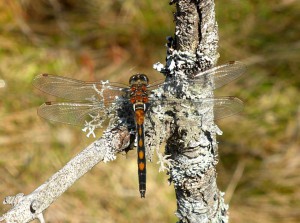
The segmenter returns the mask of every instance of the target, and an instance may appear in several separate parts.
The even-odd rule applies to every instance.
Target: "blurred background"
[[[174,6],[169,6],[168,1],[102,0],[0,0],[0,185],[0,201],[6,196],[22,192],[28,194],[41,184],[90,143],[94,140],[87,139],[80,128],[58,124],[54,125],[36,116],[36,108],[44,101],[54,99],[33,89],[31,82],[37,74],[44,72],[85,80],[110,80],[114,82],[126,83],[132,73],[143,72],[149,75],[152,81],[163,76],[152,69],[152,65],[158,61],[165,63],[166,37],[174,34],[173,14],[175,10]],[[217,122],[224,134],[218,137],[219,145],[218,184],[220,189],[226,192],[226,200],[230,205],[230,222],[271,223],[279,222],[292,223],[300,222],[300,153],[299,149],[300,135],[300,2],[296,0],[268,0],[264,1],[244,0],[225,0],[216,2],[216,10],[220,36],[219,47],[220,56],[219,64],[232,60],[240,60],[250,64],[247,73],[243,78],[216,91],[216,95],[236,95],[245,102],[245,109],[242,114]],[[100,222],[104,223],[119,222],[176,222],[175,212],[176,204],[173,186],[168,186],[166,173],[158,173],[158,166],[155,161],[148,164],[147,199],[139,199],[135,150],[126,155],[119,155],[117,160],[106,164],[100,163],[76,183],[45,212],[46,222]],[[9,206],[0,205],[0,214],[8,210]],[[99,130],[97,137],[102,136]]]

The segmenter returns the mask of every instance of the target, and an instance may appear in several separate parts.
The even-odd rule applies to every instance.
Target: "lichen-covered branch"
[[[174,118],[174,122],[170,124],[170,131],[165,153],[173,161],[169,171],[170,181],[174,184],[177,201],[177,210],[176,214],[179,218],[179,223],[203,223],[214,222],[223,223],[228,222],[227,207],[223,199],[223,193],[218,190],[216,182],[216,166],[218,162],[218,156],[216,135],[222,133],[214,123],[213,105],[209,108],[204,106],[199,108],[199,116],[184,125],[180,125],[179,123],[183,116],[178,115],[178,112],[184,113],[186,117],[193,117],[190,109],[193,103],[185,109],[176,107],[166,113]],[[176,26],[174,42],[171,37],[168,44],[167,59],[166,65],[156,64],[155,68],[163,73],[168,77],[174,79],[177,83],[174,88],[168,89],[168,97],[185,98],[188,100],[192,98],[202,98],[213,97],[213,89],[210,87],[213,80],[208,79],[205,85],[200,89],[188,90],[184,83],[186,79],[192,78],[195,72],[206,70],[215,65],[218,58],[217,48],[218,40],[217,24],[215,20],[214,0],[172,0],[169,4],[176,4],[175,22]]]
[[[130,135],[126,127],[120,127],[115,129],[107,130],[102,137],[94,142],[85,149],[70,161],[60,170],[34,191],[28,195],[20,194],[13,196],[6,197],[5,201],[2,203],[12,205],[12,208],[0,218],[0,221],[25,223],[38,218],[40,222],[44,222],[43,216],[42,212],[46,209],[78,179],[100,162],[108,162],[115,159],[116,153],[123,151],[130,144]]]
[[[176,12],[174,15],[176,24],[175,37],[176,45],[176,49],[180,51],[187,51],[191,53],[196,53],[197,48],[199,43],[199,38],[200,38],[199,34],[200,22],[197,10],[197,4],[193,3],[194,4],[187,4],[188,1],[172,1],[172,3],[176,2]]]

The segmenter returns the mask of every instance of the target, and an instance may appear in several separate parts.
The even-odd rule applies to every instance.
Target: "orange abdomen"
[[[135,111],[136,118],[136,122],[138,125],[142,125],[144,122],[144,110],[140,109],[139,109]]]

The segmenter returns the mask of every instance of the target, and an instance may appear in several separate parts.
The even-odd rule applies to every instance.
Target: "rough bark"
[[[167,142],[166,153],[172,160],[172,166],[169,171],[170,177],[170,181],[174,183],[177,201],[177,215],[182,223],[228,222],[227,210],[228,206],[224,204],[223,193],[217,188],[216,179],[216,165],[218,162],[218,156],[216,138],[216,134],[220,131],[214,123],[212,109],[209,111],[204,110],[200,112],[202,115],[199,126],[193,126],[189,125],[182,127],[174,125],[171,129],[170,137]],[[176,5],[175,21],[176,23],[174,50],[168,49],[169,54],[164,72],[171,76],[182,75],[183,72],[188,78],[194,73],[198,71],[202,71],[214,66],[218,58],[217,48],[218,38],[217,24],[215,20],[214,0],[175,0],[170,3]],[[213,92],[208,87],[204,86],[199,93],[199,98],[209,97],[213,97]],[[172,69],[168,65],[172,64]],[[180,54],[180,60],[177,58]]]

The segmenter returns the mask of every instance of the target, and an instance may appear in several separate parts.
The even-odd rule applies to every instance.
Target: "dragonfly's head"
[[[129,84],[132,86],[133,84],[138,85],[142,84],[144,85],[148,85],[149,81],[148,77],[144,74],[136,74],[132,76],[131,76],[129,80]]]

